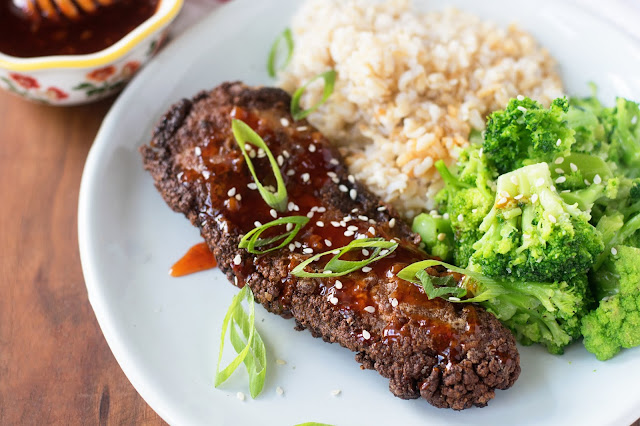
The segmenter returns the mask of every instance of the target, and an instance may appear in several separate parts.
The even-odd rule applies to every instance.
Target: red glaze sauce
[[[17,57],[31,57],[55,55],[73,55],[93,53],[105,49],[118,41],[155,13],[160,0],[119,0],[110,6],[98,6],[97,10],[91,14],[83,13],[79,19],[73,20],[61,15],[61,19],[40,19],[36,21],[30,19],[19,9],[13,5],[13,0],[0,0],[0,52]]]
[[[169,274],[174,277],[179,277],[206,270],[214,268],[217,266],[216,259],[205,242],[202,242],[191,247],[184,256],[175,263],[169,270]]]
[[[344,276],[317,279],[317,292],[346,317],[372,315],[367,309],[382,312],[394,319],[382,330],[369,330],[370,338],[363,337],[363,331],[354,331],[354,338],[364,344],[393,344],[397,339],[410,338],[409,326],[424,328],[432,337],[441,363],[458,362],[466,339],[475,329],[475,307],[469,306],[470,318],[465,330],[455,329],[448,323],[438,319],[438,311],[447,308],[449,303],[441,299],[429,300],[421,287],[398,278],[397,273],[408,264],[430,258],[405,236],[395,231],[393,224],[386,220],[386,213],[376,212],[376,217],[364,217],[352,181],[335,182],[337,172],[344,173],[343,165],[337,161],[328,143],[321,134],[309,126],[293,123],[283,126],[279,117],[268,111],[256,116],[238,107],[228,110],[230,118],[238,118],[252,127],[263,139],[279,163],[288,193],[289,206],[286,212],[277,212],[267,205],[257,190],[250,188],[253,181],[241,152],[228,132],[210,132],[198,137],[198,145],[184,155],[180,162],[187,168],[177,176],[185,186],[204,185],[208,194],[206,205],[199,214],[204,226],[218,226],[221,230],[238,229],[245,233],[278,217],[295,215],[310,216],[310,220],[289,246],[268,254],[256,255],[249,261],[231,265],[237,280],[235,285],[242,287],[246,279],[260,266],[267,269],[271,264],[270,256],[289,255],[288,251],[295,253],[289,266],[289,272],[304,259],[315,254],[342,247],[360,236],[394,239],[400,243],[396,251],[376,262],[369,264],[370,269],[356,271]],[[348,204],[353,210],[346,215],[336,210],[323,208],[323,195],[333,191],[340,191],[355,199]],[[276,185],[267,156],[254,150],[253,164],[263,185]],[[282,280],[280,303],[286,316],[297,278],[290,274]],[[344,260],[360,260],[367,255],[353,251],[342,256]],[[331,256],[326,256],[307,269],[321,270]],[[289,153],[279,143],[291,138],[297,143],[288,145]],[[284,230],[271,228],[272,235],[282,234]],[[205,120],[198,125],[206,130],[209,124]],[[382,286],[393,291],[380,292]],[[382,300],[379,294],[388,294]]]

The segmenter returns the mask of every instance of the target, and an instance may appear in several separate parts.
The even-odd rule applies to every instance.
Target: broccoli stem
[[[439,160],[435,163],[435,167],[440,174],[443,180],[446,184],[451,186],[457,189],[471,188],[471,185],[462,182],[453,175],[446,165],[443,160]]]

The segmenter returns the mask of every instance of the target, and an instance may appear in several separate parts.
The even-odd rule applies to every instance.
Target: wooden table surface
[[[86,157],[101,122],[113,100],[81,107],[57,108],[33,104],[0,91],[0,425],[60,425],[127,424],[159,425],[164,423],[136,392],[123,373],[106,343],[89,303],[80,264],[77,237],[77,207],[79,186]]]
[[[0,425],[33,425],[56,424],[64,425],[125,424],[159,425],[164,423],[136,392],[116,362],[101,332],[89,303],[81,269],[77,239],[77,206],[79,186],[86,157],[99,126],[113,100],[108,100],[82,107],[56,108],[33,104],[0,91]]]

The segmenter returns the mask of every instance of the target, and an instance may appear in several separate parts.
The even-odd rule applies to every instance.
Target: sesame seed
[[[545,182],[544,178],[538,178],[536,181],[536,186],[539,187],[543,186],[545,183]]]
[[[634,125],[636,124],[638,119],[637,115],[634,115],[630,121],[631,124]]]
[[[287,223],[286,226],[286,231],[290,231],[292,230],[294,225],[292,224],[294,223]]]
[[[277,218],[277,213],[275,209],[270,209],[270,214],[273,218]]]
[[[233,262],[236,265],[240,265],[242,259],[240,254],[238,254],[234,257]]]
[[[341,281],[340,280],[336,280],[334,286],[334,287],[338,289],[342,289],[343,285]]]
[[[295,129],[298,131],[305,131],[309,128],[306,126],[300,126]]]
[[[327,176],[331,178],[335,178],[337,176],[335,172],[329,171],[327,172]]]
[[[284,161],[284,157],[282,155],[278,155],[277,160],[278,165],[281,166],[283,165]]]
[[[295,173],[296,172],[292,169],[289,169],[286,173],[287,176],[293,176]]]
[[[202,170],[202,175],[205,179],[209,179],[210,175],[210,172],[208,170],[204,170],[203,172]]]
[[[596,184],[600,184],[602,181],[601,176],[600,178],[599,174],[597,174],[594,176],[593,183]]]
[[[522,199],[524,195],[523,194],[519,194],[514,197],[515,200],[519,200]],[[473,209],[476,210],[477,212],[477,209]],[[474,211],[473,213],[475,213]]]
[[[348,174],[348,181],[352,183],[355,183],[355,178],[354,176],[350,174],[349,176]]]
[[[369,256],[370,253],[369,250],[366,249],[362,249],[362,254],[365,256]]]
[[[301,248],[301,243],[297,241],[295,241],[294,244],[296,248]]]
[[[356,200],[357,196],[357,191],[355,189],[351,189],[349,193],[352,200]]]
[[[284,391],[283,390],[279,385],[276,389],[276,393],[279,395],[283,395]]]
[[[573,163],[570,163],[570,168],[572,172],[576,172],[578,171],[578,167]]]
[[[554,181],[559,184],[561,183],[564,183],[566,181],[566,177],[565,176],[561,176],[559,177]]]
[[[290,158],[290,155],[288,151],[287,150],[283,150],[282,154],[283,154],[285,158]]]
[[[565,173],[563,169],[559,168],[556,168],[555,171],[556,173],[561,175]]]
[[[371,306],[368,306],[364,308],[364,310],[370,313],[375,313],[375,307]]]
[[[323,213],[326,212],[326,208],[321,206],[317,208],[317,210],[319,213]]]
[[[341,394],[341,390],[337,389],[338,390],[333,390],[331,391],[331,395],[335,397],[336,396],[337,396]]]
[[[538,199],[538,195],[537,194],[533,194],[531,197],[531,201],[532,203],[536,203]]]
[[[331,225],[335,227],[340,227],[340,223],[336,221],[331,221]]]
[[[433,216],[437,215],[440,213],[436,210],[430,210],[429,214]]]
[[[366,266],[362,268],[362,272],[367,273],[371,271],[373,269],[370,267]]]
[[[524,100],[524,96],[522,95],[517,95],[517,100],[522,101]]]
[[[354,225],[351,225],[347,227],[347,230],[352,231],[358,231],[358,227]]]
[[[316,151],[316,147],[315,144],[310,144],[308,149],[309,149],[310,152],[314,152]]]
[[[287,209],[290,211],[292,211],[293,210],[295,205],[294,203],[290,201],[287,205]]]
[[[237,188],[233,187],[227,192],[229,193],[227,193],[229,197],[233,197],[236,193],[236,189]]]
[[[290,251],[294,251],[295,249],[295,244],[291,243],[290,243],[288,247]]]
[[[354,232],[352,231],[345,231],[344,234],[344,236],[349,237],[353,236],[354,234]]]
[[[312,218],[314,216],[314,212],[313,211],[309,211],[311,212],[308,212],[306,216],[309,218]]]
[[[280,122],[283,127],[288,127],[289,125],[289,120],[283,117],[280,120]]]
[[[437,239],[440,241],[444,241],[446,238],[446,234],[444,233],[440,233],[439,235],[438,233]]]
[[[334,273],[333,271],[329,270],[324,270],[322,273],[329,275]]]
[[[366,330],[362,330],[362,336],[365,340],[369,340],[371,337],[370,333]]]
[[[518,106],[517,109],[524,113],[528,112],[527,111],[527,109],[526,108],[522,106]]]
[[[261,222],[257,221],[256,222],[255,220],[254,225],[256,228],[262,226]]]
[[[256,152],[254,150],[250,150],[248,151],[249,153],[249,157],[251,158],[255,158],[256,156]]]
[[[590,184],[590,182],[586,179],[584,179],[584,184],[587,186],[591,185]]]
[[[550,188],[550,190],[555,192],[556,191],[556,187],[553,185],[551,185]]]
[[[454,296],[450,297],[449,296],[448,300],[451,301],[459,302],[461,299],[457,297],[452,297]]]
[[[338,185],[340,186],[338,187],[341,192],[348,192],[348,188],[345,185],[341,184],[342,185]]]
[[[319,227],[324,227],[324,222],[320,221],[317,221],[316,224]]]
[[[394,218],[392,218],[389,222],[389,228],[394,228],[394,227],[396,223],[396,219]]]
[[[391,306],[395,308],[396,307],[397,307],[399,303],[397,299],[396,298],[392,298],[391,301]]]
[[[284,360],[280,359],[276,359],[276,363],[280,365],[285,365],[288,363]]]
[[[360,220],[364,221],[368,221],[369,218],[368,217],[363,215],[359,215],[358,218]]]
[[[266,151],[264,149],[260,148],[258,151],[258,158],[264,158],[266,155]]]
[[[450,216],[449,213],[444,213],[442,216],[444,220],[449,220]],[[474,209],[472,210],[476,210],[472,212],[474,213],[477,212],[477,209]]]
[[[464,216],[461,214],[460,213],[457,217],[457,219],[459,222],[463,222],[464,220]]]
[[[339,162],[336,158],[332,158],[330,161],[330,164],[334,165],[338,165],[339,163]]]
[[[313,253],[313,249],[309,247],[307,247],[303,249],[303,253],[307,254],[311,254]]]
[[[381,206],[377,208],[377,211],[381,212],[386,210],[388,208],[385,206]]]
[[[329,300],[331,304],[336,305],[337,305],[338,301],[339,301],[337,297],[331,297]]]
[[[611,254],[615,256],[616,254],[617,256],[617,249],[614,247],[612,247],[611,250]]]
[[[202,152],[200,147],[195,147],[194,151],[195,155],[200,156]]]
[[[309,181],[310,177],[309,173],[305,173],[301,175],[302,181],[305,182]]]
[[[326,246],[329,247],[333,246],[332,245],[332,243],[329,239],[325,239],[324,241]]]
[[[375,230],[371,225],[368,229],[368,232],[374,235],[375,235]]]
[[[557,159],[556,157],[555,164],[559,164],[558,165],[563,163],[564,161],[564,157],[558,157]]]
[[[557,224],[557,220],[554,215],[549,214],[548,217],[551,222],[555,224],[556,222]]]
[[[506,199],[508,198],[503,197],[499,199],[497,204],[500,205],[506,204],[508,200]]]
[[[560,146],[562,144],[562,140],[560,139],[559,138],[556,142],[556,146]]]
[[[234,276],[234,283],[237,287],[239,285],[239,281],[237,276]]]
[[[244,401],[245,399],[245,394],[242,392],[237,392],[236,396],[238,400]]]
[[[510,180],[514,185],[517,185],[518,184],[518,180],[516,176],[515,175],[511,175]]]
[[[333,177],[335,178],[331,178],[331,179],[334,183],[338,184],[340,181],[337,177]]]
[[[241,194],[236,194],[235,198],[239,201],[243,200],[242,199],[242,198]]]

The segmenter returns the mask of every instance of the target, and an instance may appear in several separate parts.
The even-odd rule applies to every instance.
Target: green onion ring
[[[287,67],[292,57],[293,52],[294,48],[294,43],[291,30],[290,28],[286,28],[274,41],[270,50],[267,63],[267,70],[270,77],[275,78],[277,72],[282,70]],[[287,52],[287,56],[284,62],[281,66],[276,69],[276,58],[278,51],[278,47],[283,38],[286,42]]]
[[[255,228],[242,237],[238,247],[244,249],[253,254],[262,254],[282,248],[291,242],[302,228],[311,220],[305,216],[289,216],[277,219]],[[277,236],[263,239],[259,238],[262,233],[273,226],[283,225],[288,223],[295,224],[294,228],[290,231],[284,233]],[[277,246],[264,250],[256,250],[256,248],[262,247],[273,243],[285,237],[284,241]]]
[[[329,97],[333,92],[337,73],[335,70],[330,70],[316,76],[295,91],[292,97],[290,111],[294,120],[297,121],[306,117],[321,105],[326,102]],[[323,78],[324,82],[323,95],[321,100],[306,110],[302,110],[300,106],[300,100],[307,86],[319,78]]]
[[[315,255],[296,266],[292,271],[291,274],[298,277],[336,277],[345,275],[361,268],[380,259],[389,255],[398,247],[398,243],[394,241],[387,241],[381,238],[367,238],[352,241],[346,246],[321,253]],[[347,261],[339,259],[344,253],[359,248],[374,248],[373,252],[367,259],[360,261]],[[324,256],[331,254],[335,254],[332,258],[326,265],[322,272],[307,272],[303,269],[311,263]],[[388,251],[383,254],[379,253],[385,249]]]
[[[246,161],[250,172],[254,179],[260,194],[267,204],[278,211],[285,211],[288,199],[287,192],[279,167],[273,155],[262,138],[248,125],[242,121],[237,119],[232,119],[232,131],[236,141],[240,148]],[[277,184],[277,189],[275,194],[265,188],[260,182],[257,177],[253,163],[246,150],[245,143],[249,143],[265,151],[271,165]]]

